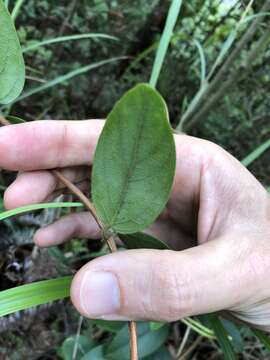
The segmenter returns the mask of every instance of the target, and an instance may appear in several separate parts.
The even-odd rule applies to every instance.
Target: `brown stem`
[[[130,356],[131,360],[138,360],[138,348],[137,339],[136,322],[134,321],[130,321],[129,324],[130,345]]]
[[[102,222],[98,217],[95,210],[94,206],[91,202],[83,193],[78,187],[71,182],[58,170],[55,169],[51,171],[57,179],[61,182],[75,195],[76,195],[90,212],[96,221],[100,229],[104,231],[104,226]],[[136,327],[136,323],[133,321],[129,322],[130,344],[130,348],[131,360],[138,360],[137,338]],[[113,235],[106,239],[106,241],[111,253],[117,252],[117,247]],[[2,116],[0,114],[0,124],[4,125],[10,125],[10,122]]]
[[[137,339],[136,322],[134,321],[130,321],[128,324],[130,339],[130,359],[133,360],[138,360],[138,348]],[[117,247],[113,236],[111,236],[107,239],[107,243],[111,253],[113,253],[117,251]]]
[[[93,205],[90,201],[83,193],[78,187],[71,182],[58,170],[54,169],[52,172],[58,180],[60,180],[73,194],[77,196],[93,216],[97,223],[100,229],[104,229],[104,227],[101,221],[98,217],[96,213],[95,209]]]

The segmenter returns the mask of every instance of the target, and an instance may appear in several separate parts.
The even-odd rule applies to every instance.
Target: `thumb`
[[[218,240],[180,252],[165,250],[161,251],[144,249],[123,251],[98,258],[85,265],[76,275],[72,283],[71,296],[73,303],[80,313],[89,318],[102,318],[108,320],[142,320],[173,321],[187,316],[216,311],[228,308],[239,302],[239,280],[235,266],[239,267],[239,258],[229,242]]]

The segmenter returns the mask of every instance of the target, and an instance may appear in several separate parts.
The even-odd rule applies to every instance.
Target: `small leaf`
[[[24,62],[20,45],[15,28],[9,13],[3,2],[4,1],[0,1],[0,23],[1,27],[0,38],[0,104],[7,104],[11,102],[17,98],[20,94],[23,88],[25,79],[25,71]]]
[[[168,113],[166,105],[161,96],[152,88],[145,84],[141,84],[126,93],[113,109],[109,115],[98,142],[94,162],[92,177],[92,189],[93,201],[99,216],[108,230],[110,228],[119,233],[132,233],[142,230],[153,222],[162,211],[169,197],[173,181],[175,169],[175,146],[172,131],[168,119]]]
[[[5,117],[7,118],[6,119],[12,124],[14,124],[25,123],[26,121],[16,116],[13,116],[9,115]]]
[[[166,243],[162,242],[162,241],[144,233],[135,233],[133,234],[123,234],[119,235],[120,239],[121,239],[128,249],[139,249],[143,248],[148,249],[155,249],[164,250],[169,249],[169,248]]]
[[[99,327],[100,329],[114,333],[115,333],[122,329],[125,324],[125,322],[119,321],[109,321],[98,319],[94,319],[96,320],[91,320],[91,324],[92,323]]]
[[[167,323],[161,322],[150,322],[150,329],[151,331],[155,331],[158,330],[166,324]]]

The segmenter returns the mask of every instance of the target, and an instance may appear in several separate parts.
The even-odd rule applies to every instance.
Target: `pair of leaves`
[[[21,92],[23,88],[25,79],[25,69],[24,62],[20,45],[14,25],[10,15],[7,10],[5,6],[3,1],[0,1],[0,23],[1,27],[0,38],[0,104],[7,104],[11,102],[17,98]]]

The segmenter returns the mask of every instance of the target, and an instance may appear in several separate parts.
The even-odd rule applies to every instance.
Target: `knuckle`
[[[191,313],[192,305],[192,299],[190,282],[188,274],[182,272],[181,274],[175,265],[171,266],[166,260],[164,262],[160,264],[158,273],[155,277],[155,282],[154,286],[156,290],[151,293],[155,296],[154,297],[151,302],[152,306],[151,305],[152,318],[159,319],[165,321],[174,321],[184,317]],[[165,254],[164,258],[166,258]]]

